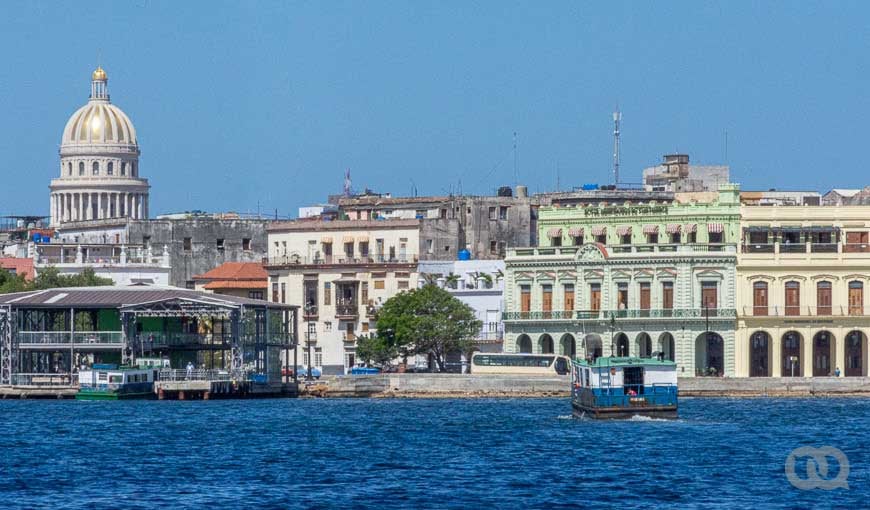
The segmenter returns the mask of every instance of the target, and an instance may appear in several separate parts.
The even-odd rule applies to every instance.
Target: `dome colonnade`
[[[117,218],[148,219],[149,186],[148,181],[139,177],[138,161],[140,152],[133,124],[124,112],[110,102],[107,85],[107,75],[101,67],[93,72],[89,102],[71,116],[64,129],[60,150],[60,177],[52,180],[50,187],[51,193],[50,210],[52,226],[59,226],[63,223]]]

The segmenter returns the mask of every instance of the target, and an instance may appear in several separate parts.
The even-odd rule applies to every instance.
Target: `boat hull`
[[[576,417],[582,417],[594,419],[629,419],[636,416],[643,416],[660,419],[676,419],[678,416],[677,405],[652,406],[634,407],[598,407],[590,406],[574,401],[572,404],[572,414]]]
[[[85,392],[79,391],[75,396],[75,400],[85,400],[89,401],[102,400],[121,400],[144,399],[154,398],[155,396],[153,392],[115,392],[108,391],[104,392],[100,391],[89,391]]]

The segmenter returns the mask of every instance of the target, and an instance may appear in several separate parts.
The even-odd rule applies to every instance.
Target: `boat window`
[[[107,378],[108,376],[106,372],[98,372],[97,376],[98,380],[99,381],[103,382],[107,381]]]
[[[111,375],[109,378],[109,382],[112,383],[122,383],[123,376],[121,375]]]

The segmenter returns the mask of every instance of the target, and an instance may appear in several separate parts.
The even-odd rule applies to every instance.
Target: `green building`
[[[716,198],[708,203],[642,202],[540,208],[538,219],[540,247],[510,249],[506,261],[505,311],[505,352],[555,353],[590,358],[606,355],[643,356],[660,355],[677,363],[679,376],[734,374],[734,345],[736,320],[735,289],[740,212],[739,185],[722,185]]]

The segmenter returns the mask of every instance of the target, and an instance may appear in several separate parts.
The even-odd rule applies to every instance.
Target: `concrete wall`
[[[568,377],[542,377],[491,375],[425,374],[385,374],[369,376],[350,376],[340,377],[329,381],[326,396],[339,397],[392,396],[450,397],[465,396],[561,396],[568,397],[570,393],[570,381]]]
[[[143,244],[150,243],[157,252],[165,245],[169,247],[171,270],[169,281],[171,285],[185,287],[194,275],[201,274],[228,261],[251,262],[259,262],[267,256],[267,243],[266,226],[273,222],[269,220],[256,220],[193,218],[192,219],[138,220],[131,220],[127,227],[128,243]],[[184,238],[190,238],[191,242],[190,250],[184,250]],[[243,249],[243,239],[250,239],[249,250]],[[223,250],[218,249],[217,239],[223,239]]]

